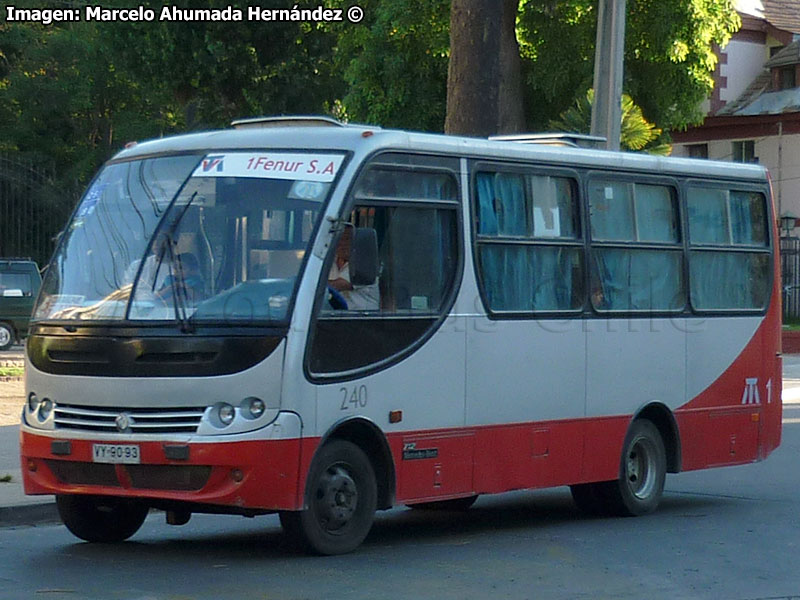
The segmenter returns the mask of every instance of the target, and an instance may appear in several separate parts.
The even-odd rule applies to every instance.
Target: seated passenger
[[[355,285],[351,284],[349,265],[352,240],[352,227],[348,227],[343,231],[336,249],[335,259],[328,276],[328,285],[342,295],[347,303],[347,309],[352,310],[378,310],[380,305],[378,285],[377,281],[367,285]]]

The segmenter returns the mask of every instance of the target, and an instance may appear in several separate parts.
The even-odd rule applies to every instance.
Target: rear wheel
[[[636,516],[655,511],[662,497],[666,472],[666,453],[663,440],[657,428],[649,420],[635,420],[630,428],[624,444],[620,467],[620,479],[603,484],[603,493],[609,512],[623,516]]]
[[[139,502],[122,498],[72,495],[57,495],[56,501],[59,514],[66,527],[77,537],[90,542],[120,542],[132,536],[142,526],[150,507]]]
[[[410,509],[431,510],[456,511],[462,511],[467,510],[474,504],[478,497],[478,495],[474,495],[465,497],[446,500],[419,503],[407,505]]]
[[[0,321],[0,351],[9,349],[13,345],[15,338],[14,329],[8,324]]]
[[[327,555],[341,554],[352,551],[364,540],[372,525],[377,504],[377,488],[375,475],[369,460],[362,450],[353,443],[342,440],[333,440],[321,448],[310,468],[307,486],[306,510],[280,513],[280,521],[286,533],[300,543],[304,549],[313,553]]]

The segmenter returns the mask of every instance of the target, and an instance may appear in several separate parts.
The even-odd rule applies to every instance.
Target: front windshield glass
[[[64,238],[46,273],[39,302],[33,316],[36,320],[123,319],[127,302],[136,273],[136,266],[145,252],[155,229],[170,203],[201,157],[197,156],[174,156],[106,165],[85,194],[64,233]]]
[[[134,321],[178,320],[182,323],[227,322],[240,323],[285,321],[298,274],[326,197],[343,159],[341,154],[234,152],[206,156],[198,163],[196,158],[184,176],[185,183],[173,191],[174,200],[150,229],[146,241],[127,257],[131,259],[103,289],[105,295],[72,299],[68,309],[64,300],[49,303],[58,308],[39,318],[60,319],[126,319]],[[78,258],[64,257],[64,263],[89,261],[94,249],[88,246]],[[76,297],[81,295],[72,287],[68,292]]]

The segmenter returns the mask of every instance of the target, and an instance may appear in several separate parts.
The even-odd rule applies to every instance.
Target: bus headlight
[[[30,392],[28,396],[27,403],[29,412],[32,414],[36,413],[40,403],[40,400],[34,392]]]
[[[257,419],[263,415],[265,411],[266,407],[264,401],[258,398],[254,397],[249,397],[244,400],[243,404],[246,409],[248,415],[253,419]]]
[[[225,403],[220,403],[217,410],[219,420],[222,425],[226,426],[230,425],[233,421],[235,416],[235,411],[234,407],[229,404]]]
[[[49,416],[52,410],[53,406],[53,402],[48,398],[43,398],[39,404],[37,416],[41,421],[45,421]]]

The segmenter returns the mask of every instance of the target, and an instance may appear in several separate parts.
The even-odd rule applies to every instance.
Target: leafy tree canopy
[[[645,116],[663,129],[682,128],[702,120],[701,103],[713,89],[712,76],[716,61],[712,45],[724,45],[742,23],[730,0],[627,0],[624,89],[642,109]],[[567,108],[573,100],[576,90],[582,95],[592,85],[597,2],[590,0],[553,0],[546,2],[522,0],[517,31],[527,72],[529,119],[534,124],[546,123]]]
[[[366,5],[369,22],[350,29],[339,45],[338,63],[347,64],[348,93],[344,102],[348,115],[355,120],[440,131],[444,120],[443,108],[446,89],[449,1],[373,0]],[[712,45],[724,45],[741,22],[730,0],[627,0],[627,14],[624,87],[648,119],[664,129],[682,128],[701,120],[700,104],[712,91],[712,75],[716,60]],[[525,77],[525,101],[529,131],[542,130],[592,86],[598,0],[520,0],[516,29]]]
[[[450,0],[362,0],[366,18],[360,25],[248,21],[220,23],[206,22],[79,22],[44,26],[28,23],[0,23],[0,151],[14,151],[48,158],[62,179],[85,181],[97,167],[125,142],[181,131],[224,126],[234,117],[268,114],[332,113],[354,121],[441,132],[445,119],[449,50]],[[699,121],[699,103],[709,94],[714,63],[713,44],[724,44],[740,22],[729,0],[628,0],[625,89],[648,120],[665,131]],[[596,20],[596,0],[520,0],[516,29],[523,65],[527,130],[542,130],[591,88]],[[230,0],[175,0],[169,5],[179,8],[226,8]],[[261,0],[263,8],[287,8],[284,0]],[[19,8],[41,8],[39,0],[17,0]],[[105,8],[131,6],[129,0],[106,0]],[[317,0],[297,0],[298,8],[316,8]],[[155,0],[142,0],[143,4],[159,10],[164,4]],[[247,5],[235,0],[231,6],[245,10]],[[331,4],[349,4],[346,0],[331,0]]]

